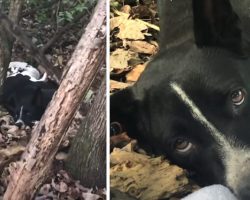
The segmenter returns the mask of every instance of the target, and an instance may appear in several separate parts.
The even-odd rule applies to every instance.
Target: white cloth
[[[209,186],[202,188],[195,192],[182,199],[183,200],[237,200],[237,199],[234,195],[229,189],[224,186],[220,185],[213,185]]]

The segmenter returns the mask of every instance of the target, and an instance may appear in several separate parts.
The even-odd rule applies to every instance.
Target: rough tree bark
[[[106,11],[105,0],[99,0],[90,22],[86,28],[86,31],[82,37],[69,63],[70,67],[65,77],[62,81],[59,88],[45,112],[38,126],[34,128],[32,137],[20,161],[14,166],[10,167],[10,181],[4,196],[4,200],[23,200],[32,199],[34,196],[36,191],[47,177],[50,170],[53,159],[66,132],[77,109],[79,104],[86,93],[105,57],[105,27]]]
[[[11,60],[11,56],[14,39],[13,37],[9,35],[3,27],[1,21],[0,24],[0,85],[2,85],[7,73],[7,69],[10,61]],[[12,0],[10,3],[9,13],[8,15],[11,20],[14,24],[18,24],[20,20],[20,17],[24,0]],[[1,7],[0,9],[1,11]]]
[[[79,130],[79,131],[75,138],[73,139],[71,148],[69,152],[68,159],[66,162],[66,167],[70,173],[73,177],[81,182],[84,186],[91,187],[105,187],[106,177],[106,114],[105,110],[106,106],[106,100],[105,96],[106,90],[105,78],[103,78],[99,91],[92,106]]]

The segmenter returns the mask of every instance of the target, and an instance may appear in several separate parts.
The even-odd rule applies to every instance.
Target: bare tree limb
[[[44,54],[43,55],[39,49],[38,49],[21,29],[18,25],[13,24],[9,18],[4,14],[0,11],[0,22],[2,25],[9,33],[10,34],[22,43],[30,52],[34,57],[38,63],[42,66],[44,72],[45,71],[46,71],[50,78],[58,83],[60,79],[59,78],[60,74],[59,70],[56,70],[53,66],[47,59]]]

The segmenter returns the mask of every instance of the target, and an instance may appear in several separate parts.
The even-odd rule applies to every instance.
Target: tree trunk
[[[16,163],[15,168],[10,166],[10,181],[4,196],[4,200],[25,200],[32,199],[34,196],[36,191],[48,176],[54,157],[77,109],[82,99],[86,93],[97,72],[101,66],[100,63],[102,63],[105,58],[105,32],[106,28],[105,23],[106,11],[105,0],[99,0],[94,13],[90,22],[86,28],[86,30],[68,64],[71,66],[61,83],[59,88],[45,112],[39,124],[34,128],[32,137],[20,161]]]
[[[15,24],[18,24],[20,20],[21,13],[24,2],[24,0],[11,0],[10,5],[9,11],[9,15],[8,15],[10,20]]]
[[[11,37],[3,27],[2,23],[0,23],[0,85],[2,85],[6,76],[9,63],[11,60],[11,56],[14,39],[15,38]],[[22,0],[12,0],[10,3],[9,14],[10,15],[8,15],[10,19],[14,24],[18,24],[20,20],[20,16],[21,14],[22,8],[24,1]]]
[[[10,42],[10,39],[8,35],[5,30],[5,29],[1,28],[3,27],[1,23],[0,24],[0,85],[2,85],[6,76],[9,63],[11,60],[11,54],[12,46],[12,42]]]
[[[73,177],[81,182],[84,186],[91,187],[105,187],[106,177],[106,114],[105,110],[106,106],[106,100],[105,96],[106,90],[105,78],[104,77],[98,93],[92,106],[77,135],[73,140],[71,148],[69,152],[68,159],[66,162],[66,167],[70,173]]]

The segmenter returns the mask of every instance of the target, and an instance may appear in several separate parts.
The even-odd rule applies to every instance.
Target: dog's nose
[[[23,121],[19,119],[19,120],[16,121],[15,124],[17,126],[20,128],[24,125],[24,122]]]

